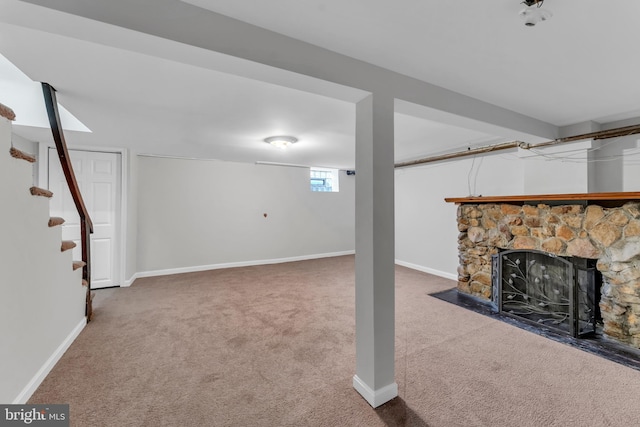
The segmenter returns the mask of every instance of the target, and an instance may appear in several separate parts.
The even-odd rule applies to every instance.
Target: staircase
[[[10,156],[19,161],[24,161],[31,164],[36,162],[35,156],[24,152],[12,146],[9,151]],[[82,286],[87,287],[87,292],[85,313],[88,321],[92,318],[92,301],[94,293],[90,293],[88,280],[84,277],[81,281]],[[42,197],[48,199],[52,198],[54,195],[51,191],[41,188],[32,185],[29,189],[30,194],[35,197]],[[15,120],[15,115],[12,110],[0,103],[0,117],[10,120]],[[59,217],[50,217],[47,224],[49,228],[55,228],[64,224],[65,220]],[[66,252],[76,247],[76,243],[72,241],[61,240],[60,249],[61,252]],[[86,263],[80,260],[73,260],[70,268],[74,271],[85,267]]]
[[[65,220],[50,216],[49,197],[54,196],[49,191],[32,187],[34,157],[12,147],[12,121],[15,117],[12,111],[0,104],[0,241],[0,325],[2,342],[0,348],[0,403],[25,403],[56,362],[85,326],[87,322],[87,303],[90,299],[89,287],[90,281],[83,283],[83,269],[73,270],[74,262],[70,242],[63,242],[61,225]]]
[[[14,147],[10,147],[10,154],[14,159],[23,160],[29,163],[36,163],[36,158],[32,155],[24,152]],[[33,186],[30,189],[31,195],[49,198],[53,197],[53,193],[48,190]],[[62,218],[56,217],[50,217],[48,223],[48,227],[55,227],[60,226],[66,221]],[[76,243],[72,241],[62,241],[61,248],[62,253],[76,247]],[[81,261],[74,261],[72,265],[74,270],[82,267],[86,264]],[[87,282],[83,280],[83,284]]]

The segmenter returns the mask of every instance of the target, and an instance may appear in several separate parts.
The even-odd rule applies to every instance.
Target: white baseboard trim
[[[262,265],[282,263],[300,261],[323,258],[349,255],[353,255],[356,251],[347,251],[328,253],[308,255],[284,258],[261,260],[245,261],[187,267],[139,272],[134,275],[130,281],[128,287],[137,278],[150,277],[203,271],[219,269],[241,267]]]
[[[70,333],[38,371],[16,398],[14,400],[11,404],[25,404],[46,377],[62,356],[74,341],[86,325],[86,318],[83,318],[78,324]]]
[[[398,396],[398,386],[395,382],[375,391],[373,390],[367,385],[356,375],[353,376],[353,386],[372,407],[376,408]]]
[[[419,271],[435,275],[441,277],[456,281],[458,280],[457,274],[450,273],[422,266],[415,264],[410,263],[396,259],[395,262],[398,265],[402,266]]]
[[[138,273],[134,273],[131,277],[130,279],[124,281],[122,285],[119,287],[130,287],[133,283],[139,276],[138,277]]]

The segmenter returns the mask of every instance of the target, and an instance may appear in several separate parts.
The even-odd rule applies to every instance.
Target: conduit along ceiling
[[[297,74],[53,9],[76,6],[86,16],[104,17],[102,2],[0,0],[0,53],[35,81],[47,81],[58,90],[58,101],[93,132],[67,132],[70,145],[129,147],[139,153],[248,162],[263,161],[347,168],[355,165],[355,102],[365,95],[363,91]],[[543,6],[553,12],[553,18],[529,28],[518,14],[526,6],[517,0],[503,0],[496,2],[425,0],[400,4],[379,0],[345,0],[340,2],[283,0],[259,1],[200,0],[118,1],[130,20],[152,29],[172,7],[194,14],[219,14],[336,52],[515,112],[532,121],[545,124],[560,133],[563,127],[586,122],[608,123],[640,117],[639,57],[632,54],[639,30],[640,2],[604,2],[592,0],[546,0]],[[475,121],[398,101],[395,120],[395,158],[400,161],[520,139],[524,136]],[[45,141],[51,137],[46,129],[16,125],[15,132],[30,140]],[[300,141],[284,151],[262,142],[272,135],[292,135]],[[525,142],[534,143],[549,140],[548,135],[529,134]],[[180,37],[180,22],[175,22],[176,38]]]

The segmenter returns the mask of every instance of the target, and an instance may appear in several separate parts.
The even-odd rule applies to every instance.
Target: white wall
[[[29,195],[29,188],[32,184],[32,166],[27,162],[11,158],[9,154],[11,125],[7,120],[0,118],[0,198],[3,202],[0,211],[0,234],[3,243],[0,247],[0,370],[0,403],[24,403],[85,324],[84,311],[85,289],[81,284],[81,270],[72,271],[71,251],[60,253],[61,232],[59,227],[48,228],[49,210],[49,199]]]
[[[627,143],[625,147],[622,151],[624,157],[622,169],[623,171],[623,184],[622,191],[633,191],[635,192],[640,191],[640,140],[637,135],[625,138]]]
[[[126,199],[125,204],[126,208],[125,215],[126,219],[125,224],[125,240],[123,244],[126,249],[126,257],[123,268],[124,272],[125,285],[130,285],[137,272],[137,245],[138,223],[138,156],[131,151],[127,151],[126,160],[123,165],[123,170],[126,171],[126,189],[124,184],[123,189],[126,193]]]
[[[37,143],[29,140],[16,134],[12,134],[11,139],[12,137],[12,142],[14,147],[20,150],[32,155],[37,156],[38,150]]]
[[[589,192],[589,151],[592,147],[592,141],[583,141],[574,143],[556,145],[534,150],[527,150],[519,149],[518,154],[523,159],[522,164],[524,175],[524,194],[549,194],[572,193],[584,193]]]
[[[38,143],[34,142],[13,133],[12,132],[11,139],[12,143],[15,148],[33,156],[37,158],[38,156]],[[38,179],[38,163],[32,164],[32,183],[37,185]]]
[[[167,159],[131,156],[132,184],[139,169],[139,184],[130,187],[140,195],[130,194],[130,212],[139,203],[137,240],[129,245],[129,254],[135,258],[135,246],[137,242],[137,273],[297,257],[354,250],[354,178],[341,174],[341,192],[334,195],[308,192],[306,169],[265,166],[228,162]],[[544,148],[535,153],[526,150],[506,151],[480,156],[402,169],[396,170],[396,258],[399,263],[455,279],[458,262],[457,248],[456,205],[444,203],[444,198],[457,196],[565,193],[596,191],[639,191],[640,157],[628,157],[639,152],[637,135],[616,140],[586,141]],[[629,156],[624,160],[605,160],[623,154]],[[131,276],[133,259],[128,262],[127,278]],[[133,233],[137,221],[130,221]]]
[[[340,173],[340,193],[314,193],[309,190],[309,169],[228,162],[140,157],[138,161],[138,228],[137,251],[138,272],[142,275],[160,270],[182,269],[288,258],[306,257],[354,250],[354,224],[355,177]]]
[[[470,157],[411,168],[396,170],[396,258],[398,263],[453,279],[457,278],[458,254],[457,245],[456,206],[442,201],[446,197],[463,197],[469,195],[505,195],[571,193],[617,191],[640,191],[640,143],[637,135],[600,141],[585,141],[548,147],[534,151],[521,150],[500,152],[477,157],[475,161]]]
[[[458,255],[457,242],[456,204],[444,202],[444,197],[463,197],[471,195],[496,195],[519,194],[523,193],[523,176],[521,162],[513,151],[498,154],[477,156],[474,162],[472,157],[396,170],[395,180],[396,213],[396,257],[397,263],[457,280]]]
[[[640,145],[638,135],[631,135],[631,136],[595,141],[594,145],[592,169],[593,169],[593,191],[598,192],[621,191],[640,191]]]

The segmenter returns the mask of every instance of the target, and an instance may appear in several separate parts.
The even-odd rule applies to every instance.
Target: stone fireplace
[[[459,203],[457,214],[459,252],[458,291],[495,302],[498,297],[492,287],[492,259],[502,251],[532,251],[555,256],[590,260],[602,275],[602,283],[597,303],[601,313],[604,335],[640,349],[640,193],[590,193],[585,194],[526,196],[452,198],[445,201]],[[502,296],[516,295],[516,291]],[[532,262],[523,258],[521,262]]]

